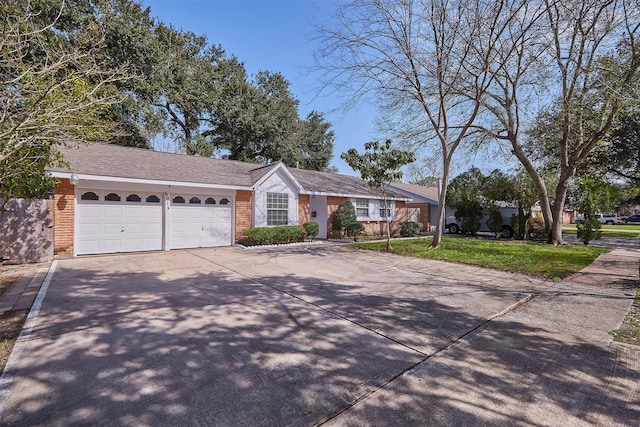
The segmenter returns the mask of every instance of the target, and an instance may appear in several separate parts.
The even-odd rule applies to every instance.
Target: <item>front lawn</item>
[[[640,224],[630,223],[622,223],[613,225],[601,224],[601,231],[606,231],[611,232],[620,233],[621,237],[634,237],[640,234]],[[576,231],[576,224],[562,224],[563,232],[565,232],[568,230]]]
[[[632,239],[638,236],[640,232],[619,231],[615,231],[606,229],[601,229],[601,237],[610,237],[626,239]],[[576,235],[577,231],[576,229],[563,229],[563,234],[572,235]]]
[[[393,253],[401,255],[456,262],[500,270],[514,272],[555,280],[559,280],[582,269],[590,264],[602,253],[610,252],[612,249],[594,246],[574,245],[553,246],[529,241],[505,241],[482,238],[458,237],[443,236],[441,248],[436,250],[430,248],[431,238],[396,240],[392,242]],[[386,246],[385,242],[373,242],[371,243],[354,243],[349,246],[361,249],[384,251]]]

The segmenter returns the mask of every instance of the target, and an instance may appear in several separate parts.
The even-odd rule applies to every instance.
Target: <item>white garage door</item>
[[[170,248],[190,248],[224,246],[232,245],[232,212],[230,198],[220,196],[174,194],[171,199]]]
[[[161,200],[162,194],[100,190],[80,189],[80,195],[77,206],[77,241],[76,254],[91,254],[162,250],[162,205]]]

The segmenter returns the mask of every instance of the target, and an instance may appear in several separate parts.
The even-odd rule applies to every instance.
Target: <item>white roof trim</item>
[[[299,182],[283,163],[280,162],[263,176],[253,185],[252,189],[254,190],[259,187],[271,176],[279,169],[283,170],[287,176],[297,188],[299,194],[302,192],[303,188]]]
[[[300,194],[316,195],[323,196],[348,197],[346,198],[357,198],[368,199],[383,200],[383,197],[370,194],[353,194],[341,193],[323,192],[315,191],[311,192],[307,191],[301,191]],[[394,201],[410,201],[413,199],[408,198],[388,197],[387,196],[387,200]]]
[[[113,182],[137,184],[148,184],[168,186],[181,186],[188,187],[211,188],[219,189],[242,190],[253,190],[253,188],[249,186],[226,185],[216,184],[211,184],[192,182],[171,181],[161,180],[153,180],[133,178],[128,178],[105,176],[82,174],[76,174],[80,180],[90,180],[108,182]],[[50,176],[60,178],[70,178],[72,172],[55,172],[46,172]]]

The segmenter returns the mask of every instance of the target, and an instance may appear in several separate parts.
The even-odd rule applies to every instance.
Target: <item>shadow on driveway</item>
[[[543,322],[530,321],[543,313],[524,311],[489,322],[478,305],[506,308],[523,294],[517,285],[511,292],[474,283],[446,282],[436,292],[424,277],[410,271],[389,270],[398,280],[387,284],[384,264],[373,279],[335,280],[337,260],[316,276],[294,273],[275,256],[259,254],[245,256],[246,272],[240,271],[239,258],[227,260],[221,253],[199,251],[198,256],[184,252],[64,260],[55,274],[27,350],[23,354],[2,423],[6,425],[265,425],[317,425],[327,422],[339,425],[423,425],[427,424],[510,425],[560,424],[563,419],[579,423],[632,424],[640,419],[637,395],[638,351],[589,342],[558,333]],[[318,255],[292,251],[286,254],[306,273],[317,265]],[[342,260],[360,272],[368,269],[356,260]],[[269,274],[256,275],[257,266]]]

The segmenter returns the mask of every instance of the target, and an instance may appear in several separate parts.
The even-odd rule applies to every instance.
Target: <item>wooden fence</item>
[[[0,213],[0,259],[5,263],[15,264],[44,262],[53,260],[53,200],[39,200],[11,199],[6,203],[4,212]]]

